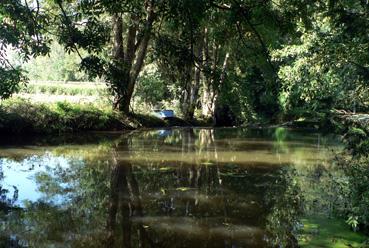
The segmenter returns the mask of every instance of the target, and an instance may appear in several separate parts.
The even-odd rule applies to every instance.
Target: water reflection
[[[316,173],[325,168],[325,162],[330,156],[330,149],[336,148],[333,140],[317,135],[288,131],[284,129],[268,130],[224,129],[173,129],[112,136],[83,145],[70,143],[57,146],[16,145],[0,149],[0,208],[1,232],[0,247],[194,247],[298,247],[296,233],[299,226],[299,218],[306,208],[304,199],[305,190],[299,180],[305,168],[315,168]],[[17,175],[20,180],[16,182]]]

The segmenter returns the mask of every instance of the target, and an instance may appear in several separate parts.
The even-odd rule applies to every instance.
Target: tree
[[[39,56],[31,59],[21,66],[27,73],[28,78],[31,80],[44,80],[67,81],[84,81],[88,80],[87,75],[79,69],[80,63],[80,59],[76,53],[69,53],[69,54],[65,51],[63,46],[59,44],[54,40],[50,45],[50,53],[46,56]]]
[[[239,110],[250,111],[249,103],[254,103],[254,108],[270,115],[275,114],[278,110],[278,101],[279,85],[276,65],[271,59],[270,52],[281,45],[285,36],[290,24],[283,15],[282,11],[276,8],[274,3],[267,1],[256,4],[240,1],[197,1],[196,3],[177,5],[180,10],[176,16],[167,18],[163,25],[162,32],[157,36],[155,50],[159,63],[159,68],[168,79],[175,82],[182,90],[181,104],[183,115],[186,119],[192,119],[196,108],[200,109],[202,116],[207,119],[213,119],[215,123],[222,124],[222,119],[227,118],[224,113],[229,112],[230,119],[240,115]],[[241,95],[249,97],[248,104]],[[261,86],[254,86],[255,82],[259,82]],[[257,92],[254,88],[260,88]],[[251,78],[250,74],[254,74]]]
[[[158,7],[157,1],[151,0],[146,0],[143,5],[141,1],[116,1],[113,3],[110,1],[89,1],[86,0],[73,3],[66,1],[55,1],[53,8],[57,8],[59,15],[59,19],[55,26],[60,32],[59,39],[61,43],[63,43],[68,51],[77,51],[82,48],[88,52],[88,56],[82,58],[81,66],[91,77],[100,77],[105,79],[114,97],[114,108],[126,113],[129,112],[130,103],[136,82],[140,72],[143,66],[152,32],[154,21],[157,19],[156,14]]]
[[[28,82],[19,65],[18,67],[10,62],[7,54],[10,50],[14,50],[20,54],[22,61],[27,61],[30,57],[47,54],[49,50],[47,45],[49,40],[44,34],[45,27],[48,25],[47,17],[43,11],[40,11],[40,5],[38,0],[34,1],[29,5],[27,1],[19,0],[3,0],[0,5],[0,82],[0,99],[9,97],[20,88],[20,84]]]
[[[282,89],[280,93],[280,98],[283,109],[286,113],[297,112],[316,112],[328,110],[334,108],[340,108],[348,110],[365,110],[365,101],[368,95],[367,87],[369,80],[369,40],[367,34],[369,19],[367,8],[369,4],[364,1],[321,1],[304,8],[306,13],[303,21],[296,20],[296,29],[298,36],[279,50],[273,52],[274,60],[280,64],[279,74],[282,84]],[[302,6],[294,6],[298,9],[302,9]]]
[[[208,5],[208,1],[179,1],[173,2],[169,1],[167,15],[164,16],[164,21],[161,28],[161,32],[155,37],[154,55],[158,64],[159,69],[168,82],[172,82],[178,89],[180,96],[181,110],[185,119],[192,120],[194,116],[194,111],[197,104],[200,85],[200,73],[202,65],[202,57],[203,37],[202,33],[203,22],[207,13]]]

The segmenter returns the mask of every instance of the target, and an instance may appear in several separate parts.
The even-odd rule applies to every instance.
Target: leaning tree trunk
[[[215,107],[214,102],[214,90],[212,86],[211,85],[210,80],[206,80],[203,85],[203,92],[201,101],[202,113],[203,118],[207,119],[211,119],[213,116],[214,111]]]

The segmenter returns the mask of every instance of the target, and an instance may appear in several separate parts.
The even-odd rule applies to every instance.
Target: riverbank
[[[10,135],[17,134],[44,134],[69,133],[95,131],[117,131],[132,130],[142,128],[154,128],[177,127],[193,126],[197,127],[212,126],[212,122],[201,120],[196,120],[189,122],[177,117],[164,120],[149,114],[140,114],[134,113],[127,115],[114,111],[107,105],[84,103],[71,103],[64,101],[44,102],[35,102],[21,98],[13,98],[0,102],[0,134],[6,134]],[[242,126],[258,128],[273,127],[283,127],[327,131],[342,134],[347,133],[349,127],[359,127],[369,131],[369,115],[363,115],[332,112],[324,115],[324,118],[297,118],[286,122],[274,123],[249,123]],[[54,98],[51,94],[49,98]]]
[[[71,104],[66,102],[44,103],[35,103],[21,99],[14,99],[3,101],[0,106],[0,134],[40,134],[63,133],[70,133],[82,131],[116,131],[131,130],[139,128],[155,128],[177,126],[200,126],[205,124],[204,122],[196,121],[190,123],[179,118],[174,118],[163,120],[151,115],[137,114],[133,113],[129,115],[125,115],[107,108],[99,108],[86,104]]]

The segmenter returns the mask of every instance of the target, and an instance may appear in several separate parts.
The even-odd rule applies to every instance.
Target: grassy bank
[[[117,112],[113,111],[109,108],[101,108],[95,107],[89,104],[73,104],[65,102],[45,103],[37,103],[17,98],[1,101],[0,108],[0,133],[5,134],[45,133],[61,133],[83,131],[111,131],[133,129],[142,127],[146,128],[176,126],[184,126],[192,124],[177,118],[165,121],[150,115],[134,114],[127,116]]]
[[[121,120],[121,118],[111,111],[97,108],[92,106],[71,104],[65,102],[47,103],[34,103],[21,99],[10,99],[2,102],[0,106],[0,133],[44,133],[67,132],[90,130],[118,130],[128,128],[128,125]]]
[[[83,82],[31,81],[21,89],[19,93],[15,94],[12,98],[5,100],[0,100],[0,134],[57,133],[68,133],[82,131],[112,131],[142,128],[201,125],[197,122],[189,123],[177,118],[173,118],[169,120],[162,120],[151,115],[151,109],[141,113],[135,113],[128,116],[112,110],[112,99],[105,84],[96,82]]]

